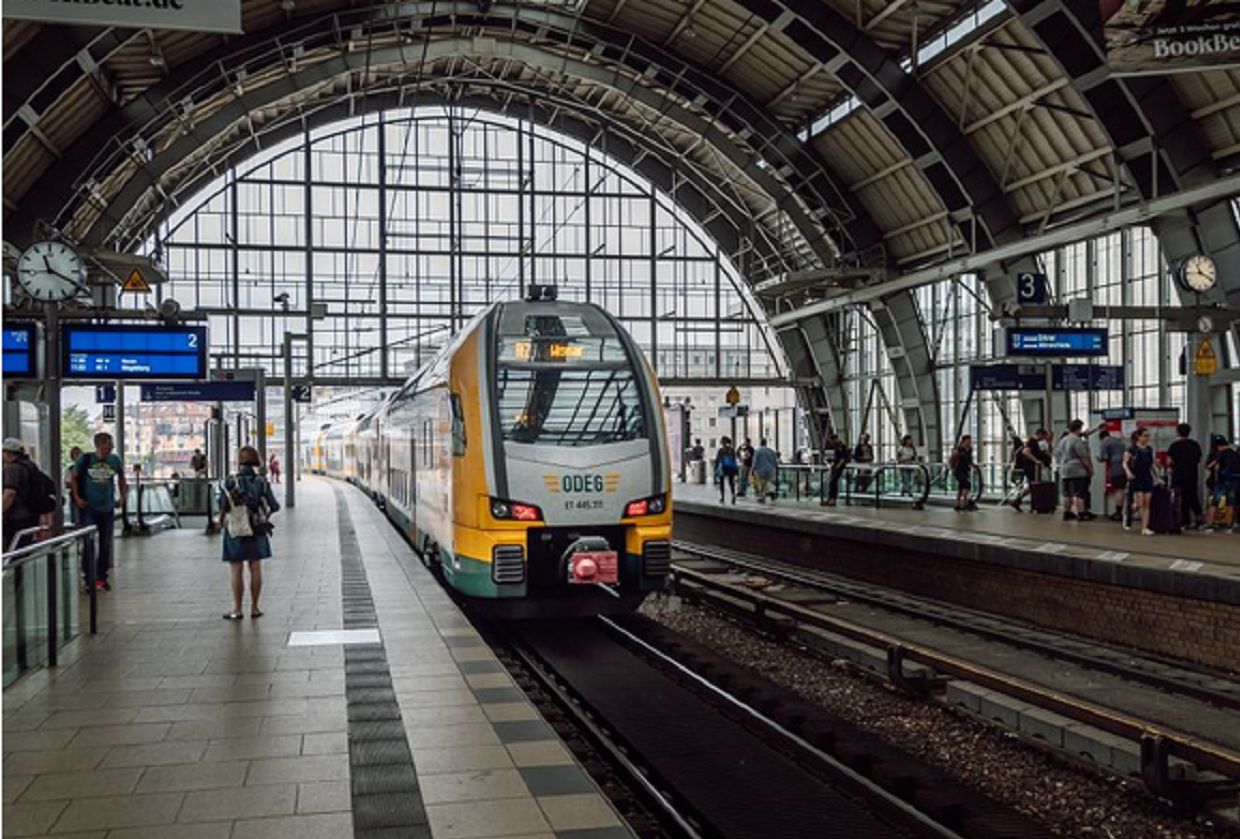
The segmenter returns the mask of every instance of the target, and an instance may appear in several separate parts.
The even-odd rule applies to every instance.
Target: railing
[[[182,482],[174,480],[143,480],[128,494],[125,507],[122,514],[124,535],[148,535],[166,527],[180,527],[180,513],[174,496],[179,494]]]
[[[73,529],[60,535],[3,554],[3,685],[7,687],[24,673],[42,666],[56,667],[60,648],[79,634],[79,600],[77,594],[77,570],[84,540],[95,535],[94,525]],[[87,569],[87,587],[89,594],[89,632],[94,635],[97,630],[97,606],[93,562]]]
[[[942,463],[926,464],[930,474],[931,494],[944,497],[948,497],[954,500],[958,486],[953,470],[949,464]],[[982,468],[976,463],[971,466],[971,486],[968,497],[969,503],[975,503],[980,500],[985,490],[987,483],[984,479]]]
[[[797,500],[816,500],[821,504],[828,504],[841,499],[846,504],[907,505],[919,510],[927,501],[931,490],[930,472],[923,463],[874,463],[860,464],[850,463],[836,470],[831,465],[789,464],[780,466],[777,481],[777,491],[781,497]]]

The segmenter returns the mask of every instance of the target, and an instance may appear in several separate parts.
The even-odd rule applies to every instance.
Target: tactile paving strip
[[[355,839],[384,839],[396,836],[414,838],[431,836],[413,761],[391,679],[385,648],[382,642],[374,643],[344,645],[345,692],[347,705],[353,826]],[[332,487],[336,497],[342,570],[343,625],[346,630],[377,628],[375,608],[355,532],[344,495],[338,487]]]

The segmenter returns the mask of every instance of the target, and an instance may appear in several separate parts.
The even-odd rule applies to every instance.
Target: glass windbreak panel
[[[597,445],[646,438],[647,432],[644,411],[638,382],[628,367],[597,368],[501,366],[498,372],[497,392],[501,432],[505,440],[522,443],[567,446]]]

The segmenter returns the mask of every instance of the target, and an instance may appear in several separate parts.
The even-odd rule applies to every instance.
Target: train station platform
[[[376,508],[354,487],[312,477],[300,483],[297,507],[275,517],[274,558],[264,563],[263,617],[223,621],[231,602],[219,538],[188,529],[119,541],[112,592],[100,595],[100,634],[80,636],[62,651],[60,667],[31,672],[4,692],[3,747],[4,837],[61,835],[75,839],[212,839],[421,836],[454,839],[506,836],[610,839],[632,835],[607,800],[515,684],[466,618]]]
[[[967,514],[930,505],[920,510],[860,505],[821,507],[818,502],[781,499],[760,505],[752,497],[721,505],[715,486],[678,483],[674,485],[675,538],[747,551],[985,611],[993,611],[1041,625],[1227,669],[1240,669],[1240,535],[1233,532],[1196,532],[1145,537],[1108,520],[1064,523],[1058,515],[1036,515],[990,504]]]

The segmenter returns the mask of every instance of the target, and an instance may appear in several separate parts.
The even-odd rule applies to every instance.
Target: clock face
[[[1202,293],[1211,289],[1216,284],[1216,270],[1214,262],[1209,256],[1201,254],[1188,258],[1183,267],[1183,277],[1184,283],[1189,290]]]
[[[74,250],[65,243],[54,241],[37,242],[23,252],[18,261],[18,282],[33,299],[45,301],[60,301],[68,299],[84,286],[84,272],[81,260]]]

